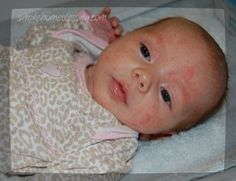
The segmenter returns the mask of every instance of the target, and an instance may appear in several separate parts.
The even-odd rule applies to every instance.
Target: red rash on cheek
[[[188,67],[184,69],[182,73],[183,75],[184,76],[188,78],[190,81],[192,79],[195,73],[194,67]]]
[[[116,67],[115,67],[113,67],[113,71],[115,71],[116,73],[117,69]]]
[[[145,113],[143,117],[141,117],[138,121],[137,119],[136,125],[139,126],[148,125],[151,121],[151,116],[147,113]]]
[[[198,91],[197,91],[198,89],[197,88],[199,85],[198,78],[195,76],[197,76],[195,72],[196,72],[196,69],[192,66],[193,67],[188,67],[183,70],[181,74],[183,74],[180,76],[184,77],[184,80],[182,80],[186,83],[184,84],[188,84],[188,92],[192,92],[191,93],[196,95]],[[195,77],[197,78],[194,78]]]
[[[162,42],[161,35],[162,34],[158,34],[156,37],[156,43],[157,45]]]
[[[108,60],[109,60],[109,56],[110,55],[106,54],[101,55],[103,56],[103,59]]]
[[[181,78],[182,79],[185,81],[186,80],[190,80],[194,77],[195,73],[195,71],[194,67],[190,66],[191,67],[177,68],[177,69],[170,72],[168,76],[170,77],[175,81]]]
[[[175,82],[175,83],[178,87],[178,82],[182,82],[182,84],[184,84],[187,89],[188,90],[184,89],[182,92],[182,96],[183,94],[184,100],[190,99],[189,98],[189,93],[194,94],[196,94],[197,90],[196,90],[195,86],[198,86],[198,84],[194,79],[196,72],[196,68],[193,66],[189,66],[181,67],[181,64],[179,69],[178,67],[174,70],[172,71],[167,75],[172,78],[171,82]]]
[[[102,54],[102,56],[105,60],[106,59],[108,58],[107,54]]]

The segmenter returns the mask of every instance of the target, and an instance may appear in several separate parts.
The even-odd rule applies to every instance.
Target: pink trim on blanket
[[[70,33],[80,36],[91,43],[98,47],[98,48],[103,49],[108,46],[108,42],[107,42],[100,38],[96,36],[92,33],[88,31],[83,30],[67,29],[61,29],[63,30],[56,31],[52,33],[52,37],[57,38],[61,38],[64,34],[69,33]]]
[[[95,35],[91,32],[79,29],[63,29],[58,31],[57,31],[53,33],[52,34],[53,37],[57,38],[61,38],[62,35],[67,33],[71,33],[82,37],[83,38],[96,46],[101,49],[104,49],[108,44],[109,43],[100,38]],[[88,21],[91,16],[92,18],[92,14],[89,11],[85,9],[86,10],[79,11],[77,14],[80,18],[81,19],[87,20],[88,25],[89,25],[89,21]]]
[[[94,134],[93,139],[104,140],[116,139],[125,138],[138,138],[139,133],[132,129],[124,125],[119,125],[121,126],[112,127],[102,128],[96,131],[95,136]]]

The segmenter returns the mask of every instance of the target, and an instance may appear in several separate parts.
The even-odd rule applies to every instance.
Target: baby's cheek
[[[118,68],[116,67],[114,67],[112,68],[113,72],[118,72]]]
[[[144,110],[142,110],[136,113],[142,113],[138,115],[140,116],[135,115],[137,116],[134,115],[135,118],[136,116],[136,120],[133,123],[134,126],[141,129],[151,129],[154,125],[156,119],[155,118],[152,114],[148,112],[144,113]]]
[[[144,113],[139,122],[142,124],[150,124],[154,122],[160,118],[157,117],[161,114],[159,114],[160,109],[159,111],[157,104],[156,106],[156,103],[151,103],[147,104],[149,106],[146,106],[146,109],[144,108],[136,112],[139,113]]]
[[[195,71],[194,67],[188,67],[184,69],[183,68],[182,75],[182,76],[186,77],[190,80],[192,80],[194,76],[195,72]]]
[[[109,54],[102,54],[102,59],[107,61],[108,59],[109,61]]]
[[[137,119],[137,124],[138,126],[142,126],[150,124],[151,120],[151,118],[150,114],[146,113],[138,120]]]

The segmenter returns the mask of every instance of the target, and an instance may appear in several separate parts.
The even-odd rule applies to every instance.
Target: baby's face
[[[121,123],[141,133],[149,134],[166,133],[171,131],[182,121],[188,117],[195,106],[201,106],[199,100],[204,101],[204,87],[207,82],[203,82],[206,69],[204,63],[207,53],[201,39],[196,36],[190,31],[186,31],[182,28],[158,27],[152,28],[147,28],[126,34],[126,35],[113,43],[105,49],[99,58],[97,64],[91,67],[88,82],[88,88],[91,93],[93,98],[100,104],[115,115]]]

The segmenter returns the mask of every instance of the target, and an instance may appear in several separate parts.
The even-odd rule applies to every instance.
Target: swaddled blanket
[[[50,31],[46,31],[42,26],[35,26],[29,33],[22,38],[19,44],[22,50],[10,49],[10,120],[11,142],[11,154],[12,152],[11,164],[13,171],[18,172],[85,173],[99,173],[120,172],[125,173],[130,171],[132,158],[137,148],[137,140],[128,135],[116,139],[114,136],[97,137],[95,136],[105,132],[111,133],[130,132],[133,131],[121,125],[117,119],[109,112],[95,102],[86,89],[84,77],[78,76],[84,74],[85,67],[92,61],[90,56],[82,51],[80,46],[70,42],[49,37]],[[38,36],[31,36],[36,33]]]

